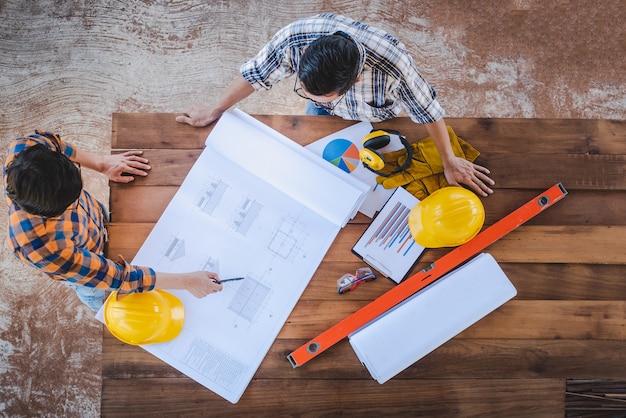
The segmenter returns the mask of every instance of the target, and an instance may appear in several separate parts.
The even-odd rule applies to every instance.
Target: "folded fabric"
[[[402,187],[421,200],[438,189],[449,185],[445,177],[443,166],[440,155],[432,138],[428,137],[420,141],[412,144],[413,152],[412,161],[408,168],[398,173],[387,176],[381,175],[377,176],[376,181],[387,189]],[[456,156],[472,162],[481,154],[477,150],[464,140],[458,137],[451,126],[447,126],[453,151]],[[381,154],[385,161],[385,166],[380,174],[390,173],[406,162],[407,154],[405,149]]]

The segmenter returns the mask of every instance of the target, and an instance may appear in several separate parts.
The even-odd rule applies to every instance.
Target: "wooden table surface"
[[[365,265],[349,251],[371,220],[360,214],[341,231],[238,404],[233,405],[140,348],[123,344],[104,330],[102,416],[336,416],[520,416],[547,417],[626,412],[626,209],[626,121],[519,119],[447,119],[447,124],[482,153],[477,162],[488,167],[496,184],[494,195],[483,199],[488,226],[559,181],[570,193],[555,205],[487,248],[516,287],[519,295],[382,386],[372,379],[345,340],[295,370],[285,356],[395,285],[384,277],[362,285],[346,295],[337,295],[336,279]],[[173,114],[143,114],[113,114],[112,150],[143,149],[153,168],[149,176],[127,185],[111,184],[110,206],[112,211],[109,257],[121,254],[131,261],[201,151],[210,128],[195,128],[175,123]],[[303,146],[354,123],[331,117],[292,116],[254,116]],[[424,128],[403,117],[374,126],[398,129],[412,142],[428,136]],[[427,249],[413,272],[417,272],[446,253],[449,249]]]

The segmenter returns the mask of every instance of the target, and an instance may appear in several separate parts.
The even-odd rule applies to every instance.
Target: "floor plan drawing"
[[[299,244],[306,236],[306,231],[305,226],[298,224],[297,220],[293,219],[282,219],[274,232],[267,248],[274,254],[284,259],[290,259],[292,260],[299,248]]]
[[[271,290],[269,286],[261,282],[248,277],[243,284],[240,286],[235,295],[229,304],[228,309],[250,322],[254,320],[260,310],[263,306]]]

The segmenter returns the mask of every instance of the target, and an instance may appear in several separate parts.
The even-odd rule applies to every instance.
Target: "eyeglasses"
[[[329,111],[332,111],[341,101],[345,97],[346,93],[345,93],[338,98],[333,101],[329,102],[320,102],[313,100],[304,93],[304,89],[300,86],[298,86],[299,80],[296,74],[293,90],[299,97],[306,99],[311,101],[315,107]]]
[[[344,294],[355,289],[359,284],[377,279],[375,275],[370,268],[365,267],[357,269],[355,275],[347,274],[343,275],[340,279],[337,280],[338,290],[338,294]]]

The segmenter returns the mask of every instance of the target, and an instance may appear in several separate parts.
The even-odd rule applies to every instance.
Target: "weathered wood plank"
[[[517,189],[521,188],[543,190],[561,181],[567,190],[626,190],[626,178],[623,174],[626,170],[626,155],[587,155],[565,154],[527,154],[523,159],[513,153],[486,153],[478,162],[490,169],[492,178],[496,181],[495,189]],[[145,151],[143,156],[148,159],[153,168],[149,176],[135,179],[132,186],[165,186],[180,185],[193,165],[201,151],[200,149],[150,149]],[[121,185],[112,183],[111,187],[130,187],[130,185]]]
[[[195,128],[185,124],[180,124],[175,121],[175,114],[157,113],[112,113],[112,127],[111,148],[116,149],[172,149],[181,148],[196,149],[204,147],[204,143],[213,126],[202,128]]]
[[[626,191],[621,191],[568,189],[568,194],[564,200],[552,206],[527,222],[525,225],[579,225],[583,226],[600,225],[626,225],[626,217],[622,214],[626,213]],[[489,197],[481,199],[485,208],[486,219],[485,224],[490,225],[501,219],[538,195],[546,189],[498,189]]]
[[[460,338],[545,339],[626,339],[626,301],[573,301],[563,300],[553,301],[531,300],[519,300],[513,299],[482,319],[459,335]],[[334,325],[342,319],[355,312],[368,302],[348,300],[339,303],[335,300],[326,299],[324,300],[300,300],[289,318],[286,326],[280,331],[279,338],[297,338],[310,339]],[[427,317],[418,320],[427,321]]]
[[[203,148],[206,138],[212,130],[214,125],[202,128],[195,128],[175,122],[176,114],[162,113],[114,113],[113,117],[112,148],[127,149],[142,149]],[[356,123],[338,118],[323,118],[324,123],[319,123],[319,117],[307,116],[256,115],[251,115],[255,118],[299,143],[304,145]]]
[[[132,260],[154,226],[154,223],[146,224],[133,224],[111,223],[109,226],[109,241],[107,255],[112,258],[122,255],[126,260]]]
[[[504,150],[511,152],[523,154],[529,151],[550,153],[561,152],[583,154],[626,154],[626,121],[617,120],[563,119],[519,119],[483,118],[479,119],[465,118],[449,118],[445,120],[466,138],[469,142],[478,146],[492,149],[494,144],[502,145]]]
[[[145,150],[142,156],[148,160],[152,168],[148,176],[144,177],[136,176],[134,181],[128,184],[109,182],[112,188],[123,188],[143,186],[180,186],[188,174],[191,168],[201,153],[202,149],[193,148],[191,149],[151,149]]]
[[[572,154],[626,154],[626,121],[617,120],[547,119],[460,118],[447,118],[446,123],[451,126],[459,136],[465,139],[482,152],[488,151],[509,152],[516,154],[529,152],[551,154],[559,153]],[[202,148],[212,126],[204,128],[195,128],[175,123],[175,114],[161,113],[115,113],[113,117],[112,147],[124,149],[135,148],[143,149],[158,148]],[[297,142],[304,145],[356,123],[333,117],[267,115],[254,115],[255,118]],[[384,128],[400,130],[412,142],[420,140],[427,136],[425,128],[414,123],[407,117],[401,117],[390,121],[374,124],[374,128]]]
[[[353,381],[317,379],[294,382],[290,379],[253,379],[239,403],[232,405],[192,380],[185,378],[126,379],[116,380],[105,377],[103,381],[102,416],[208,416],[304,416],[311,417],[334,416],[425,416],[450,417],[463,416],[550,417],[559,416],[563,414],[564,383],[563,379],[440,379],[392,380],[382,385],[372,380],[357,380]],[[137,388],[142,388],[141,396],[137,396]]]
[[[509,263],[499,262],[500,266],[516,288],[518,293],[516,300],[623,300],[623,296],[626,292],[626,266],[605,264],[579,264],[531,263]],[[309,300],[333,298],[337,289],[336,280],[342,275],[349,272],[353,274],[356,269],[366,264],[356,258],[355,261],[326,261],[321,264],[302,296],[300,300]],[[372,300],[391,288],[395,287],[395,283],[381,275],[376,280],[359,286],[353,291],[336,298],[339,304],[344,300]],[[429,263],[419,261],[414,268],[415,273],[427,267]]]
[[[513,263],[499,262],[500,266],[517,290],[516,300],[622,300],[626,290],[626,266],[606,264],[536,263]],[[331,299],[341,303],[348,301],[370,301],[396,286],[395,283],[381,275],[374,281],[360,285],[354,291],[341,295],[337,294],[337,279],[347,272],[353,274],[357,269],[367,265],[355,257],[350,261],[324,261],[315,273],[300,300],[310,300]],[[429,262],[418,262],[413,271],[416,273],[429,266]]]
[[[528,225],[626,225],[626,191],[574,190],[569,192],[565,200],[551,207],[526,223]],[[127,223],[155,223],[169,203],[179,186],[150,186],[140,187],[136,182],[131,185],[111,187],[110,194],[110,205],[117,209],[112,221]],[[544,189],[500,189],[487,198],[482,199],[486,217],[485,224],[489,225],[497,221],[515,210],[524,203],[539,195]],[[359,214],[351,223],[369,223],[371,219]],[[596,210],[599,206],[603,210]]]
[[[426,378],[441,379],[471,378],[494,379],[515,378],[519,379],[540,378],[566,378],[570,376],[617,378],[625,376],[626,364],[621,365],[626,342],[613,340],[554,340],[532,339],[478,339],[457,337],[447,342],[393,378],[396,379],[422,379]],[[278,339],[257,374],[258,379],[283,376],[295,379],[301,374],[308,378],[322,378],[330,376],[337,379],[367,378],[370,374],[365,367],[355,368],[359,362],[348,341],[344,341],[333,347],[333,351],[324,353],[297,369],[295,374],[286,370],[282,364],[286,359],[286,355],[309,340],[300,340]]]
[[[589,189],[602,190],[624,190],[626,186],[626,176],[622,173],[626,172],[626,155],[611,155],[543,154],[527,153],[523,159],[512,153],[498,153],[486,153],[481,156],[481,164],[489,168],[491,172],[490,176],[495,180],[499,188],[522,188],[545,189],[556,183],[562,182],[567,190],[585,190]]]
[[[594,264],[601,263],[624,264],[626,260],[618,248],[626,248],[626,227],[620,226],[559,226],[523,225],[488,246],[485,251],[490,253],[500,262],[537,263],[585,263]],[[348,224],[339,234],[326,255],[325,260],[339,261],[344,259],[365,229],[364,225]],[[451,250],[451,247],[442,249],[426,249],[419,260],[426,262],[434,262]]]
[[[578,264],[568,263],[558,264],[536,263],[499,263],[502,269],[512,282],[518,291],[516,300],[624,300],[623,296],[626,292],[626,266],[622,265],[594,264]]]
[[[582,263],[593,264],[602,263],[625,264],[626,260],[619,248],[626,248],[626,227],[596,226],[521,226],[488,247],[486,251],[490,252],[496,259],[505,262],[519,262],[532,263],[536,262],[569,263]]]
[[[125,187],[111,187],[110,192],[110,207],[115,208],[115,212],[111,214],[111,221],[115,223],[156,223],[172,199],[180,186],[149,186],[141,187],[133,184]]]
[[[615,249],[626,248],[626,226],[559,226],[523,225],[500,239],[485,250],[490,253],[500,262],[533,263],[552,263],[625,264],[626,260],[621,252]],[[112,223],[110,229],[109,255],[121,254],[128,259],[134,256],[155,224],[132,224]],[[341,261],[357,256],[351,255],[351,249],[365,230],[365,224],[348,224],[338,235],[325,257],[325,261]],[[424,262],[434,262],[451,250],[447,249],[426,249],[420,259]]]
[[[603,418],[608,416],[617,417],[621,417],[626,415],[626,379],[622,378],[615,380],[605,378],[603,379],[568,379],[566,383],[565,414],[566,417],[594,417]]]
[[[447,342],[399,374],[393,379],[419,379],[432,378],[447,379],[470,378],[492,379],[513,378],[519,379],[540,378],[567,378],[571,376],[584,376],[588,378],[620,378],[626,375],[626,362],[622,361],[626,344],[624,340],[516,339],[478,339],[457,337]],[[297,382],[302,379],[335,379],[340,380],[371,379],[369,372],[362,365],[346,339],[313,360],[294,370],[286,358],[288,354],[308,341],[304,339],[289,339],[279,338],[274,343],[255,375],[255,379],[293,379]],[[112,379],[170,378],[184,378],[183,374],[141,348],[122,343],[106,331],[104,343],[109,349],[103,352],[103,374]]]

